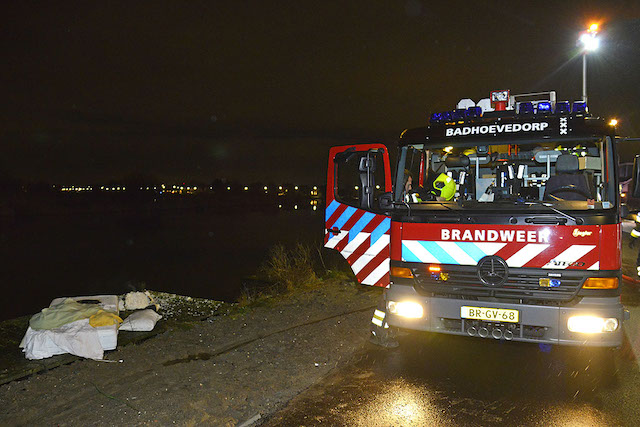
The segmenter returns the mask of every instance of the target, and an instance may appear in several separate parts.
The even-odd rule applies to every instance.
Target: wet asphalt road
[[[541,425],[547,426],[640,425],[640,379],[636,357],[630,342],[616,352],[560,347],[545,348],[534,344],[495,341],[484,339],[420,333],[403,337],[399,348],[390,350],[368,345],[352,362],[300,396],[265,425],[347,425],[370,426],[435,425]]]
[[[400,348],[385,349],[369,344],[349,363],[295,399],[265,424],[269,426],[293,425],[406,426],[443,425],[484,426],[498,425],[581,426],[640,426],[640,289],[625,284],[622,299],[632,318],[624,323],[625,339],[621,349],[610,350],[551,346],[425,333],[412,333],[400,338]],[[636,252],[627,250],[625,246],[622,269],[629,272],[634,266]]]

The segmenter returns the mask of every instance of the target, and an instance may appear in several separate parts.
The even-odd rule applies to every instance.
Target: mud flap
[[[370,326],[370,342],[377,345],[387,348],[393,348],[398,347],[397,334],[395,328],[391,328],[386,321],[386,306],[384,296],[382,296],[376,308],[373,313]]]

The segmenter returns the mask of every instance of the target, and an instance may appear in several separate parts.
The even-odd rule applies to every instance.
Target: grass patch
[[[277,244],[270,250],[267,261],[263,264],[260,270],[261,275],[271,282],[284,288],[288,293],[303,288],[312,288],[316,286],[321,282],[314,269],[314,261],[311,250],[308,246],[299,243],[289,250],[283,244]]]
[[[244,287],[238,301],[239,307],[244,307],[269,304],[274,297],[280,295],[287,295],[301,291],[307,291],[321,287],[329,270],[315,267],[321,264],[324,268],[324,261],[319,250],[315,253],[309,246],[297,242],[293,247],[287,247],[282,244],[276,244],[270,250],[266,259],[259,268],[256,276],[252,277],[249,285]],[[331,272],[332,277],[338,277],[343,275]],[[323,274],[318,274],[317,270],[321,270]]]

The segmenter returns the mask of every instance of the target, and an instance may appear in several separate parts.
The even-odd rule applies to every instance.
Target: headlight
[[[619,321],[615,318],[604,318],[593,316],[573,316],[568,319],[567,327],[571,332],[588,333],[595,333],[612,332],[618,329]]]
[[[423,306],[419,303],[408,301],[401,302],[389,301],[388,304],[388,309],[390,313],[400,316],[410,318],[422,318],[424,313]]]

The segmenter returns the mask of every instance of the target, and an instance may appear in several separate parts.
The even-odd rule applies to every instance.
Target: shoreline
[[[16,381],[0,384],[0,399],[5,403],[0,411],[0,424],[51,424],[74,425],[123,423],[133,424],[168,423],[228,425],[262,422],[287,402],[349,359],[367,341],[370,316],[382,290],[339,280],[325,280],[321,285],[260,299],[244,308],[238,304],[217,306],[217,316],[203,316],[203,310],[189,310],[190,304],[184,305],[181,316],[160,320],[151,335],[124,342],[127,332],[120,331],[118,349],[104,353],[109,363],[73,357]],[[177,297],[182,302],[195,302],[187,297]]]

